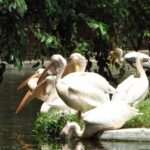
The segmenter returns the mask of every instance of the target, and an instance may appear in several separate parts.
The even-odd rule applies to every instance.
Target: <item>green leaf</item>
[[[50,36],[46,39],[46,45],[50,45],[48,44],[52,43],[52,42],[54,39]]]
[[[46,38],[45,35],[42,35],[41,38],[41,42],[44,42]]]

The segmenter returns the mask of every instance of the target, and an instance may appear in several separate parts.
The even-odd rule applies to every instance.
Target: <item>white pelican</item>
[[[55,86],[55,76],[50,76],[46,78],[46,82],[43,84],[42,84],[35,89],[37,90],[34,90],[37,85],[37,81],[41,79],[37,78],[37,77],[41,77],[40,76],[44,69],[43,70],[39,69],[41,70],[36,71],[36,73],[28,79],[23,82],[18,88],[19,89],[23,87],[24,87],[27,83],[30,89],[26,94],[15,113],[18,113],[22,108],[26,102],[32,99],[37,98],[45,102],[42,104],[40,112],[46,112],[51,108],[58,110],[71,110],[72,112],[72,109],[65,104],[59,97],[56,91]],[[66,67],[64,72],[63,75],[64,76],[72,72],[78,71],[82,72],[85,70],[86,66],[86,61],[85,57],[78,53],[73,53],[69,58],[69,62]]]
[[[85,57],[79,53],[74,53],[70,55],[69,60],[66,67],[65,66],[65,71],[63,73],[62,78],[67,75],[73,72],[84,72],[86,68],[87,62]]]
[[[46,112],[50,110],[58,111],[63,112],[61,111],[68,113],[75,113],[76,111],[72,109],[62,101],[60,97],[58,96],[55,86],[55,82],[56,76],[50,77],[52,76],[50,76],[46,77],[46,79],[47,87],[50,88],[51,93],[50,94],[46,102],[45,101],[41,107],[40,113],[41,112]],[[74,53],[70,55],[68,64],[67,65],[65,68],[65,71],[63,73],[62,78],[67,75],[73,72],[84,72],[86,68],[86,60],[84,56],[83,56],[79,53]],[[40,88],[42,86],[41,84]]]
[[[50,60],[51,61],[43,73],[40,77],[42,79],[47,73],[50,75],[56,75],[56,87],[58,94],[63,101],[70,107],[81,112],[85,112],[93,108],[94,108],[103,103],[110,102],[109,93],[114,93],[115,89],[110,85],[106,79],[98,74],[90,72],[76,72],[69,74],[62,79],[61,78],[62,75],[66,66],[66,60],[60,55],[53,55]]]
[[[142,66],[146,69],[150,69],[150,57],[146,54],[139,52],[130,52],[124,55],[124,60],[129,63],[132,67],[136,67],[133,65],[135,62],[135,58],[138,58],[136,57],[143,59]]]
[[[61,138],[65,138],[69,139],[73,137],[73,135],[75,135],[79,138],[88,138],[92,136],[96,133],[100,131],[102,131],[110,129],[117,129],[122,127],[126,121],[139,114],[137,109],[134,107],[142,100],[143,100],[148,93],[149,87],[149,83],[146,75],[141,63],[141,59],[137,57],[136,60],[136,67],[139,74],[139,77],[134,77],[133,75],[129,77],[120,84],[118,86],[116,89],[115,93],[112,98],[110,102],[106,103],[88,111],[83,114],[82,116],[85,126],[83,130],[81,130],[79,125],[75,122],[71,122],[66,124],[66,125],[63,129],[60,134]]]
[[[110,102],[103,104],[89,111],[84,113],[82,116],[85,127],[81,130],[79,125],[75,122],[68,122],[64,128],[62,130],[60,134],[60,138],[63,139],[68,139],[68,140],[74,137],[75,136],[78,138],[89,138],[98,132],[108,130],[121,128],[125,123],[127,121],[133,117],[139,114],[137,109],[130,106],[125,103],[121,102]]]
[[[149,81],[145,72],[142,66],[142,61],[140,56],[139,54],[139,59],[137,55],[136,62],[136,69],[138,73],[138,77],[136,77],[133,75],[130,76],[117,86],[116,91],[112,97],[112,101],[123,101],[132,106],[137,106],[137,105],[140,101],[144,100],[144,99],[147,95],[149,91]]]

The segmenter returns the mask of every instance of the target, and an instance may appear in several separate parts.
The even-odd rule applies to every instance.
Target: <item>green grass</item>
[[[139,109],[141,113],[144,113],[141,115],[139,115],[134,118],[130,120],[125,124],[123,128],[130,128],[143,127],[150,128],[150,100],[148,99],[146,99],[146,100],[140,103],[139,105]]]

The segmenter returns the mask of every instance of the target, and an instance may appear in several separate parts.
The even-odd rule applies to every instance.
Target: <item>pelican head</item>
[[[80,126],[75,122],[67,122],[64,128],[61,130],[60,135],[60,139],[64,141],[67,140],[75,139],[77,136],[81,136],[81,132],[80,134],[81,131]]]
[[[70,56],[69,60],[69,63],[75,66],[75,70],[76,72],[79,71],[85,71],[86,65],[86,60],[84,56],[79,53],[74,53]]]
[[[64,71],[66,66],[67,66],[67,62],[66,61],[61,55],[58,54],[54,55],[50,58],[50,62],[49,64],[44,71],[40,77],[38,81],[39,84],[47,75],[47,74],[50,75],[59,75],[61,76]]]
[[[34,74],[24,81],[18,86],[17,90],[19,90],[26,86],[30,80],[35,78],[39,78],[42,73],[44,72],[44,68],[39,68]]]
[[[74,72],[84,72],[86,68],[87,62],[86,63],[86,58],[82,55],[79,53],[75,53],[71,54],[68,60],[67,66],[66,66],[62,76],[62,78],[67,75]]]

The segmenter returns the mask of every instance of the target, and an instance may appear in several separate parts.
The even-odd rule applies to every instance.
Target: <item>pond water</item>
[[[55,149],[72,150],[124,150],[129,149],[127,150],[140,149],[150,149],[150,143],[138,142],[118,142],[112,141],[114,142],[92,140],[72,141],[74,142],[70,141],[69,142],[64,144],[59,142],[58,138],[52,142],[46,143],[41,143],[33,134],[34,123],[37,117],[37,112],[39,112],[40,107],[42,103],[40,101],[34,100],[17,115],[16,116],[15,111],[23,96],[26,92],[28,88],[22,89],[24,90],[18,91],[16,90],[17,86],[27,77],[33,72],[33,70],[28,68],[20,72],[17,69],[10,67],[5,71],[3,82],[0,85],[0,150],[18,150],[22,149],[27,150],[36,150],[38,149],[47,150]]]

